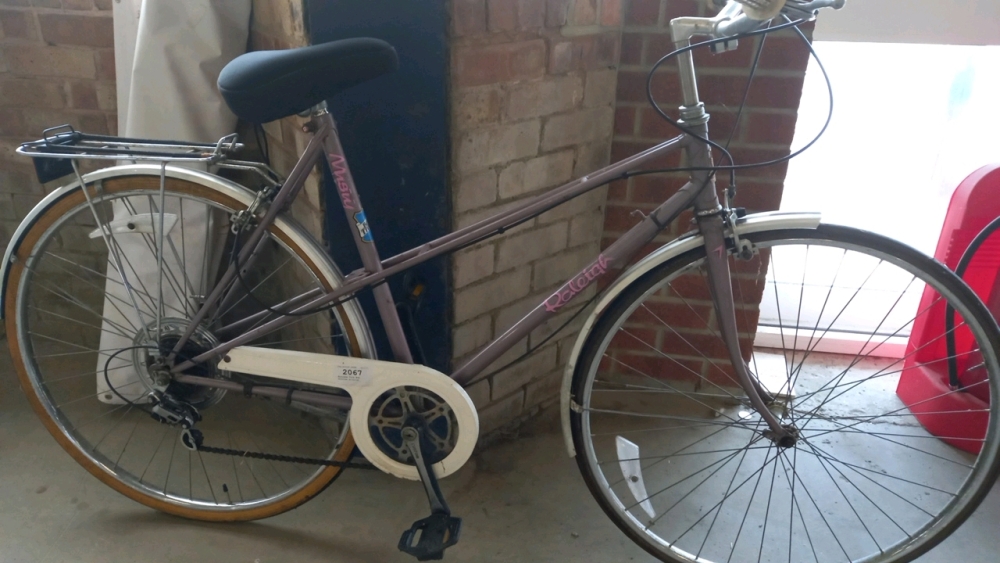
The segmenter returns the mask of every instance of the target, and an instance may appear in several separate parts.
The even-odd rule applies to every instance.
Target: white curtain
[[[114,16],[119,126],[119,136],[212,143],[235,130],[236,119],[219,95],[216,84],[221,68],[246,49],[251,8],[251,0],[122,0],[114,4]],[[206,206],[185,204],[183,209],[167,204],[165,212],[174,217],[165,224],[164,269],[179,273],[182,257],[186,276],[178,275],[163,281],[165,316],[182,317],[190,293],[205,293],[203,274],[204,252],[215,244],[206,236],[209,212]],[[131,338],[120,335],[121,327],[149,325],[154,317],[144,313],[141,320],[131,306],[131,298],[120,283],[114,265],[109,262],[104,309],[105,322],[99,349],[111,351],[134,345]],[[115,234],[123,256],[123,269],[131,284],[148,295],[146,302],[158,300],[159,278],[155,256],[149,245],[158,238],[154,235]],[[112,386],[130,401],[143,393],[144,387],[136,383],[137,375],[130,367],[119,367],[107,373]],[[128,202],[114,205],[115,220],[142,215],[158,210],[158,201],[132,197]],[[107,388],[103,370],[109,356],[103,353],[99,357],[97,387],[100,399],[111,404],[122,401]],[[131,354],[124,353],[113,366],[131,364]],[[139,307],[152,313],[150,304]]]

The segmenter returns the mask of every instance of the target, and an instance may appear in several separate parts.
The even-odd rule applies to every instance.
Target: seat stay
[[[293,168],[285,182],[274,198],[265,214],[244,243],[236,261],[241,265],[246,264],[262,239],[266,230],[271,226],[277,217],[295,198],[303,186],[306,179],[317,163],[323,148],[322,140],[327,136],[327,130],[334,130],[331,122],[328,129],[324,129],[325,124],[321,124],[317,134],[311,138],[299,160]],[[168,362],[173,362],[177,355],[193,334],[196,327],[208,317],[236,276],[235,264],[231,262],[222,277],[217,283],[193,318],[188,327],[172,349],[168,357]],[[179,373],[195,364],[188,360],[171,370]]]

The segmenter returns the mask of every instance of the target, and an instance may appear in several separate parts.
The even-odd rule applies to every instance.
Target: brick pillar
[[[679,133],[657,115],[647,102],[646,85],[648,71],[657,60],[674,49],[667,24],[674,17],[708,14],[697,0],[627,0],[616,104],[612,160],[618,160],[650,147]],[[737,163],[751,163],[786,156],[792,142],[809,50],[789,32],[779,32],[767,38],[746,109],[730,148]],[[706,48],[695,51],[700,95],[711,117],[710,130],[713,140],[724,142],[732,130],[758,39],[742,41],[739,50],[713,56]],[[637,209],[645,212],[654,208],[687,180],[687,174],[639,176],[613,185],[609,193],[604,235],[604,246],[639,221],[630,213]],[[779,207],[787,163],[767,168],[750,170],[737,174],[739,192],[735,204],[751,211],[775,210]],[[662,108],[675,118],[681,101],[675,62],[662,65],[654,84],[654,91]],[[677,222],[672,231],[663,235],[657,242],[665,242],[690,228],[689,222]],[[720,174],[717,179],[720,188],[728,183],[728,174]],[[680,164],[675,161],[662,163],[667,166]]]
[[[702,2],[691,0],[626,0],[620,69],[618,79],[612,160],[619,160],[677,135],[678,131],[661,119],[648,104],[646,91],[647,74],[658,59],[674,49],[669,33],[669,20],[682,16],[709,15]],[[768,36],[743,116],[729,149],[737,163],[752,163],[789,155],[809,52],[797,36],[786,30]],[[739,50],[717,55],[704,48],[695,52],[700,95],[710,115],[710,134],[713,140],[724,144],[735,124],[736,112],[742,100],[748,74],[760,38],[742,40]],[[641,176],[613,184],[609,190],[602,243],[605,247],[640,220],[636,210],[647,213],[676,191],[689,177],[683,173]],[[737,176],[738,193],[733,205],[747,208],[749,212],[775,210],[779,207],[787,163],[776,166],[739,172]],[[675,62],[663,64],[654,83],[654,92],[661,107],[676,119],[681,100]],[[651,250],[691,229],[690,214],[685,214],[649,246]],[[656,165],[667,167],[681,165],[678,154]],[[740,315],[740,330],[751,338],[756,326],[745,326]],[[728,174],[720,173],[716,178],[720,189],[728,185]],[[685,311],[664,311],[665,318],[684,318]],[[724,351],[708,352],[713,358],[726,359]],[[746,287],[763,287],[747,278]],[[743,272],[744,276],[755,274],[762,278],[765,272]],[[703,337],[693,333],[685,336],[694,341]],[[750,302],[751,289],[744,289],[744,297]],[[755,325],[756,315],[749,315],[749,322]],[[744,348],[748,353],[751,340],[746,340]],[[709,318],[707,306],[702,318]],[[759,289],[753,292],[759,302]],[[692,353],[685,343],[685,353]],[[694,370],[706,368],[700,364]]]
[[[81,131],[103,134],[117,133],[116,95],[111,8],[112,0],[52,0],[30,2],[26,0],[1,0],[0,5],[0,253],[6,245],[17,224],[48,191],[55,188],[59,182],[44,187],[37,183],[31,161],[14,153],[14,149],[22,142],[39,138],[43,129],[68,122]]]
[[[620,0],[453,0],[452,5],[452,189],[456,227],[462,227],[573,178],[607,164],[610,150],[622,10]],[[454,355],[456,365],[504,331],[598,253],[602,226],[605,189],[599,189],[505,233],[457,254],[454,261]],[[472,386],[468,391],[481,410],[483,434],[530,415],[557,398],[561,368],[572,345],[573,332],[568,332],[539,348],[529,359]],[[539,329],[515,347],[487,371],[495,370],[541,342],[562,319]],[[566,311],[561,318],[572,315],[576,308]]]

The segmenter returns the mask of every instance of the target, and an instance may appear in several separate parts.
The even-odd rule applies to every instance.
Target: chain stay
[[[341,462],[317,458],[301,457],[233,449],[208,446],[202,444],[203,437],[199,431],[192,429],[184,431],[181,438],[184,446],[194,451],[223,455],[283,462],[334,467],[371,470],[378,469],[373,465],[366,463],[354,463],[347,461]]]

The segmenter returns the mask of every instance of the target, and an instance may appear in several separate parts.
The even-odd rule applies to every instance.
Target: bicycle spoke
[[[797,513],[808,542],[815,561],[819,562],[818,556],[799,504],[795,494],[795,488],[796,480],[788,478],[784,457],[781,461],[783,469],[783,474],[791,492],[790,498],[789,537],[789,557],[788,562],[792,563],[792,541],[794,537],[793,529],[794,519],[793,515],[791,514],[793,509]],[[791,469],[794,476],[796,470],[798,448],[792,453]]]
[[[700,405],[713,410],[709,405],[690,396],[676,388],[641,371],[615,358],[610,358],[612,361],[617,363],[654,382],[659,383],[665,388],[685,396],[687,398]],[[735,423],[739,422],[726,414],[721,415]]]
[[[161,267],[162,253],[158,249],[157,242],[153,241],[153,236],[142,233],[140,236],[149,252],[156,258],[158,266],[158,294],[160,291],[159,284],[161,284],[162,266]],[[180,313],[186,317],[187,303],[180,294],[185,290],[179,289],[182,285],[171,271],[167,270],[168,283],[175,296],[183,305],[186,311]],[[156,211],[156,207],[151,197],[147,197],[150,207],[150,220],[155,221],[153,215]],[[123,203],[127,210],[133,215],[140,215],[134,207],[126,199]],[[161,222],[153,226],[154,234],[159,232],[162,227],[162,220],[163,216],[161,213]],[[174,247],[173,252],[176,260],[178,254]],[[171,239],[167,238],[167,241],[173,246]],[[162,298],[158,301],[162,302]]]
[[[823,521],[827,529],[833,537],[835,541],[847,559],[848,563],[852,562],[851,558],[839,537],[833,529],[822,510],[820,509],[808,487],[799,474],[794,464],[792,467],[793,478],[793,482],[797,482],[801,484],[801,488],[806,494],[817,513]],[[796,448],[797,453],[800,448]]]
[[[774,479],[778,464],[774,462],[772,469],[771,482],[769,488],[767,501],[765,509],[765,513],[763,526],[760,545],[758,551],[758,563],[760,562],[763,554],[764,543],[766,538],[768,521],[770,521],[770,510],[774,489]],[[781,457],[781,451],[776,452],[776,459]]]
[[[101,222],[92,198],[87,187],[80,174],[75,160],[70,161],[80,183],[81,191],[84,195],[90,210],[108,250],[110,256],[114,258],[114,266],[126,291],[129,296],[132,307],[147,338],[149,337],[145,322],[123,268],[120,257],[117,251],[117,245],[115,241],[113,229]],[[95,184],[95,193],[101,189],[100,184]]]
[[[659,515],[651,520],[646,526],[647,530],[656,524],[662,516],[668,513],[678,504],[688,497],[689,495],[740,453],[741,449],[736,451],[702,468],[651,494],[642,499],[638,499],[634,504],[625,507],[624,510],[628,511],[637,506],[642,502],[650,500],[691,479],[702,473],[711,469],[717,465],[719,466],[716,470],[711,473],[690,491],[683,496]]]
[[[846,467],[860,476],[906,503],[933,518],[934,515],[903,496],[861,472],[862,470],[870,472],[874,474],[890,478],[901,482],[918,486],[927,489],[954,497],[953,493],[932,487],[909,480],[904,479],[881,472],[859,466],[834,458],[823,449],[811,443],[807,442],[810,450],[810,454],[817,457],[821,457],[829,461],[837,463]]]
[[[164,232],[160,232],[161,244],[165,240],[170,249],[175,261],[179,261],[183,284],[172,271],[168,270],[167,273],[174,288],[175,295],[184,303],[185,315],[188,315],[188,295],[194,293],[193,285],[188,276],[184,243],[183,205],[184,201],[182,198],[179,202],[179,217],[182,243],[181,253],[178,253],[172,237],[166,237]],[[151,208],[151,213],[158,213],[158,208],[152,203]],[[160,213],[161,219],[160,228],[163,229],[163,220],[164,214]],[[178,295],[177,287],[181,288],[180,292],[184,295]]]
[[[881,370],[862,380],[846,384],[852,388],[863,383],[871,380],[884,374],[886,370],[905,361],[923,349],[944,337],[946,335],[941,335],[929,341],[909,352],[904,356],[898,359],[891,364],[882,368]],[[799,397],[800,401],[817,394],[828,388],[829,382],[814,391],[803,395]],[[851,389],[846,390],[828,399],[827,402],[837,399]],[[850,369],[848,368],[830,380],[837,379],[839,382],[843,379],[842,375]],[[955,330],[960,327],[955,327]]]
[[[263,496],[267,496],[267,493],[264,488],[257,476],[253,468],[253,462],[248,459],[246,465],[245,465],[250,473],[253,480],[257,486]],[[249,448],[244,447],[240,449],[249,450]]]
[[[721,425],[718,423],[702,423],[704,424],[699,424],[676,426],[657,427],[653,428],[623,430],[598,433],[592,433],[589,435],[593,437],[608,436],[614,436],[628,434],[670,430],[677,430],[682,429],[689,430],[693,428],[705,428]]]
[[[892,312],[909,289],[916,279],[916,277],[912,276],[906,287],[896,299],[896,300],[879,322],[872,333],[861,347],[859,351],[851,362],[848,368],[839,377],[838,382],[843,380],[849,370],[860,362],[862,358],[862,354],[874,335],[878,332],[889,317]],[[828,399],[822,402],[821,405],[826,403]],[[830,397],[832,391],[826,396]],[[905,326],[910,325],[908,321]],[[809,424],[807,419],[805,424]],[[893,334],[898,333],[900,329]],[[889,339],[887,338],[883,343]]]
[[[909,368],[902,368],[892,371],[883,371],[891,366],[883,368],[874,374],[866,377],[862,380],[846,382],[829,387],[824,386],[819,390],[801,395],[795,398],[802,402],[811,397],[826,389],[832,389],[848,387],[847,392],[863,383],[867,383],[874,380],[899,374],[909,369],[920,367],[928,367],[940,363],[947,362],[949,358],[942,358],[926,362],[918,363]],[[959,358],[975,354],[975,350],[959,354],[957,354],[951,357]],[[899,362],[895,362],[891,365],[897,365]]]
[[[212,483],[207,471],[202,455],[200,451],[193,452],[196,454],[204,475],[207,483],[208,489],[212,497],[213,502],[217,505],[219,504],[218,500],[215,494],[214,488],[212,485]],[[193,492],[192,497],[193,499]]]
[[[98,351],[95,349],[90,347],[84,346],[70,342],[65,340],[42,334],[31,331],[27,331],[27,334],[37,337],[41,339],[66,345],[71,347],[88,351]],[[45,357],[43,356],[37,356],[40,357]]]
[[[114,309],[125,319],[129,318],[113,301],[117,301],[128,307],[130,306],[129,302],[109,292],[105,292],[105,301],[111,304]],[[63,272],[78,279],[88,286],[103,292],[106,289],[82,277],[75,274],[59,264],[54,264],[54,266]],[[152,301],[150,297],[142,292],[133,287],[132,291],[137,296],[142,306],[152,310]],[[124,284],[107,276],[102,276],[106,283],[110,282],[120,286],[124,287]],[[51,253],[45,252],[46,256],[61,258]],[[88,271],[94,271],[87,268],[81,267]],[[31,270],[33,274],[37,274],[38,272]]]
[[[842,268],[844,259],[847,255],[847,250],[843,249],[837,264],[836,271],[833,279],[827,287],[827,291],[822,304],[816,318],[816,323],[811,330],[810,337],[806,344],[804,352],[798,368],[796,368],[793,361],[789,368],[792,379],[789,383],[787,393],[791,393],[795,386],[799,372],[812,352],[822,339],[829,331],[846,308],[844,308],[837,314],[831,323],[816,341],[816,345],[811,348],[811,345],[825,313]]]
[[[642,306],[646,311],[677,336],[686,344],[701,355],[712,366],[726,377],[739,386],[739,382],[735,379],[714,361],[703,354],[692,344],[679,333],[671,324],[667,323],[643,304]],[[706,328],[711,325],[704,319],[684,296],[682,292],[673,287],[669,282],[667,285],[673,292],[695,316]],[[712,384],[718,386],[707,379],[704,380]]]
[[[88,323],[81,321],[50,311],[38,308],[33,306],[29,306],[29,309],[41,313],[59,318],[65,321],[112,334],[123,337],[128,338],[128,335],[116,330],[109,330],[101,326]],[[111,324],[111,328],[114,328]]]
[[[111,432],[115,430],[128,413],[132,410],[133,406],[128,404],[128,407],[122,415],[101,438],[100,440],[91,447],[91,451],[95,451]]]
[[[643,308],[651,315],[659,321],[683,342],[712,366],[714,367],[731,381],[738,386],[739,382],[726,372],[713,360],[701,351],[669,324],[665,322],[643,304]],[[693,373],[707,383],[716,387],[725,392],[724,388],[713,382],[706,377],[680,364],[680,365]],[[649,344],[629,333],[624,329],[619,330],[625,332],[643,344],[652,349],[661,356],[673,360],[668,356]]]
[[[138,481],[143,482],[146,474],[153,461],[160,450],[164,441],[171,431],[171,427],[165,425],[157,446],[150,457],[139,476]]]
[[[62,376],[56,379],[45,379],[45,385],[49,386],[54,383],[63,382],[69,380],[77,379],[81,377],[89,376],[92,377],[98,374],[96,370],[68,376]],[[126,363],[126,364],[111,368],[107,370],[109,372],[132,367],[131,364]]]
[[[768,451],[765,455],[765,463],[755,472],[756,478],[754,486],[752,490],[750,500],[745,511],[737,532],[735,539],[733,540],[731,549],[727,559],[727,563],[731,562],[735,549],[739,542],[739,539],[746,522],[747,517],[759,486],[760,480],[764,470],[770,462],[767,461],[773,444],[769,444]],[[772,461],[776,461],[780,454],[779,452]]]
[[[722,512],[722,507],[731,494],[733,484],[746,458],[746,455],[749,450],[750,442],[742,451],[740,462],[737,465],[735,470],[727,485],[726,491],[723,496],[723,498],[718,504],[718,509],[712,509],[706,512],[705,516],[699,519],[685,530],[681,535],[674,539],[674,545],[689,532],[709,514],[714,512],[713,518],[696,555],[696,558],[700,558],[702,552],[714,526],[718,519],[718,517]]]
[[[104,322],[126,333],[129,332],[125,327],[111,320],[75,299],[67,296],[57,291],[52,289],[45,284],[36,281],[36,286],[59,298],[99,318]],[[138,331],[138,328],[133,325],[126,316],[122,318],[131,326],[133,331]]]
[[[119,466],[120,462],[126,451],[134,435],[136,429],[137,429],[141,420],[137,419],[135,424],[130,432],[125,444],[122,449],[115,461],[113,468],[113,470],[117,470]]]
[[[873,435],[874,438],[911,450],[958,465],[971,469],[974,466],[946,458],[942,456],[908,445],[899,442],[883,436]],[[832,423],[842,427],[842,429],[832,430],[819,434],[808,437],[814,440],[819,437],[834,432],[840,432],[862,423],[858,422],[851,425],[844,425],[833,420],[831,420]]]
[[[241,502],[245,502],[245,498],[243,494],[236,463],[236,456],[230,456],[232,463],[234,477],[237,487],[237,492]],[[231,432],[226,432],[228,447],[231,449],[235,449]]]
[[[759,468],[746,478],[735,488],[730,487],[726,494],[721,500],[704,512],[704,514],[671,543],[676,543],[690,531],[696,527],[699,523],[713,513],[717,514],[721,513],[721,508],[726,501],[735,494],[752,479],[766,469],[767,465],[766,463]],[[734,480],[736,474],[734,473]]]
[[[733,452],[740,452],[759,449],[765,449],[766,446],[748,448],[747,445],[739,448],[731,448],[702,451],[690,452],[676,454],[660,455],[642,456],[630,458],[621,458],[599,462],[600,465],[605,465],[614,464],[625,461],[645,460],[671,458],[675,458],[698,455],[704,455]]]

